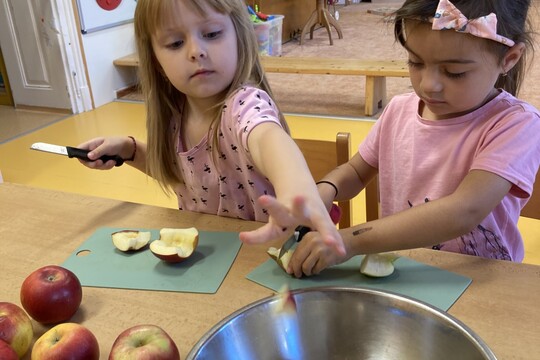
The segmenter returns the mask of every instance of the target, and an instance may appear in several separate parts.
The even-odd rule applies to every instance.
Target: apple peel
[[[283,254],[281,258],[279,257],[280,249],[274,247],[270,247],[267,251],[267,252],[272,259],[286,272],[293,253],[294,253],[294,249],[290,249]]]
[[[151,232],[147,232],[134,230],[123,230],[112,233],[111,235],[114,246],[119,250],[123,252],[132,251],[136,251],[141,249],[147,245],[150,241],[151,237]]]
[[[394,266],[393,264],[400,256],[392,252],[385,252],[387,253],[369,254],[365,255],[361,263],[360,272],[365,275],[371,277],[386,277],[390,275],[394,272]]]
[[[180,262],[191,256],[194,252],[198,245],[199,235],[198,231],[195,227],[183,229],[166,228],[160,229],[160,238],[151,242],[150,247],[151,252],[157,257],[167,262],[176,263]]]

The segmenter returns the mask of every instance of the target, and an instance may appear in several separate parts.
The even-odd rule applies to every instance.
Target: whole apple
[[[15,351],[9,344],[2,340],[0,340],[0,359],[5,360],[19,360],[19,356],[18,355]]]
[[[20,296],[21,303],[23,307],[33,319],[43,324],[54,324],[66,321],[70,319],[79,308],[82,298],[82,287],[79,280],[75,274],[69,270],[60,266],[50,265],[38,269],[31,273],[24,281],[21,287]]]
[[[63,323],[53,327],[42,335],[35,343],[32,349],[31,360],[49,360],[72,359],[99,360],[100,353],[98,341],[92,332],[82,325],[75,323]]]
[[[161,328],[155,325],[145,324],[131,327],[121,333],[114,342],[108,360],[181,360],[177,346],[168,334]]]
[[[6,343],[14,350],[18,357],[22,357],[26,353],[29,348],[33,338],[33,331],[31,319],[29,317],[22,308],[12,303],[6,302],[0,302],[0,340]],[[3,353],[0,349],[0,359],[4,359]]]

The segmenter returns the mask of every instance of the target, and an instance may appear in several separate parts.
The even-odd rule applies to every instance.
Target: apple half
[[[280,259],[279,257],[280,249],[274,247],[270,247],[267,251],[267,252],[272,259],[277,262],[277,263],[286,273],[292,254],[294,253],[294,249],[290,249],[284,253],[282,257]]]
[[[134,230],[122,230],[113,233],[111,235],[114,246],[119,250],[124,252],[129,251],[136,251],[141,249],[149,243],[151,236],[151,232],[146,232]]]
[[[183,261],[193,254],[198,244],[199,236],[198,230],[193,227],[191,228],[180,229],[170,228],[164,228],[160,230],[160,238],[151,242],[150,247],[151,252],[157,257],[167,262],[176,263]]]
[[[390,252],[385,253],[371,254],[365,255],[361,263],[360,272],[365,275],[371,277],[385,277],[391,275],[394,271],[394,261],[398,259],[400,255]]]

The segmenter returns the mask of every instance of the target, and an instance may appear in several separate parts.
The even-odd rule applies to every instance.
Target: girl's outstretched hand
[[[78,160],[85,166],[92,169],[107,170],[112,169],[116,163],[114,160],[110,160],[105,163],[101,160],[99,158],[104,155],[120,155],[126,141],[124,137],[98,137],[78,145],[77,148],[88,150],[91,150],[88,154],[88,158],[94,161],[90,161]]]
[[[310,206],[303,197],[299,196],[293,199],[292,208],[289,208],[270,195],[263,195],[258,200],[262,207],[267,209],[269,216],[269,222],[256,230],[240,233],[240,239],[245,243],[251,244],[279,240],[286,241],[298,225],[308,226],[314,231],[318,232],[323,243],[339,256],[345,256],[345,248],[341,237],[324,206]]]

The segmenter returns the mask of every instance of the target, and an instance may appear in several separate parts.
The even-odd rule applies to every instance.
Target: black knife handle
[[[309,232],[312,231],[311,228],[301,225],[294,230],[299,232],[297,242],[300,242],[305,235]]]
[[[68,157],[71,158],[75,158],[73,157],[86,161],[94,161],[89,159],[87,155],[90,151],[91,150],[86,150],[67,146],[66,149],[67,149]],[[99,158],[99,159],[103,161],[104,163],[110,160],[114,160],[117,167],[122,165],[124,161],[120,156],[116,155],[113,156],[109,155],[104,155]]]

